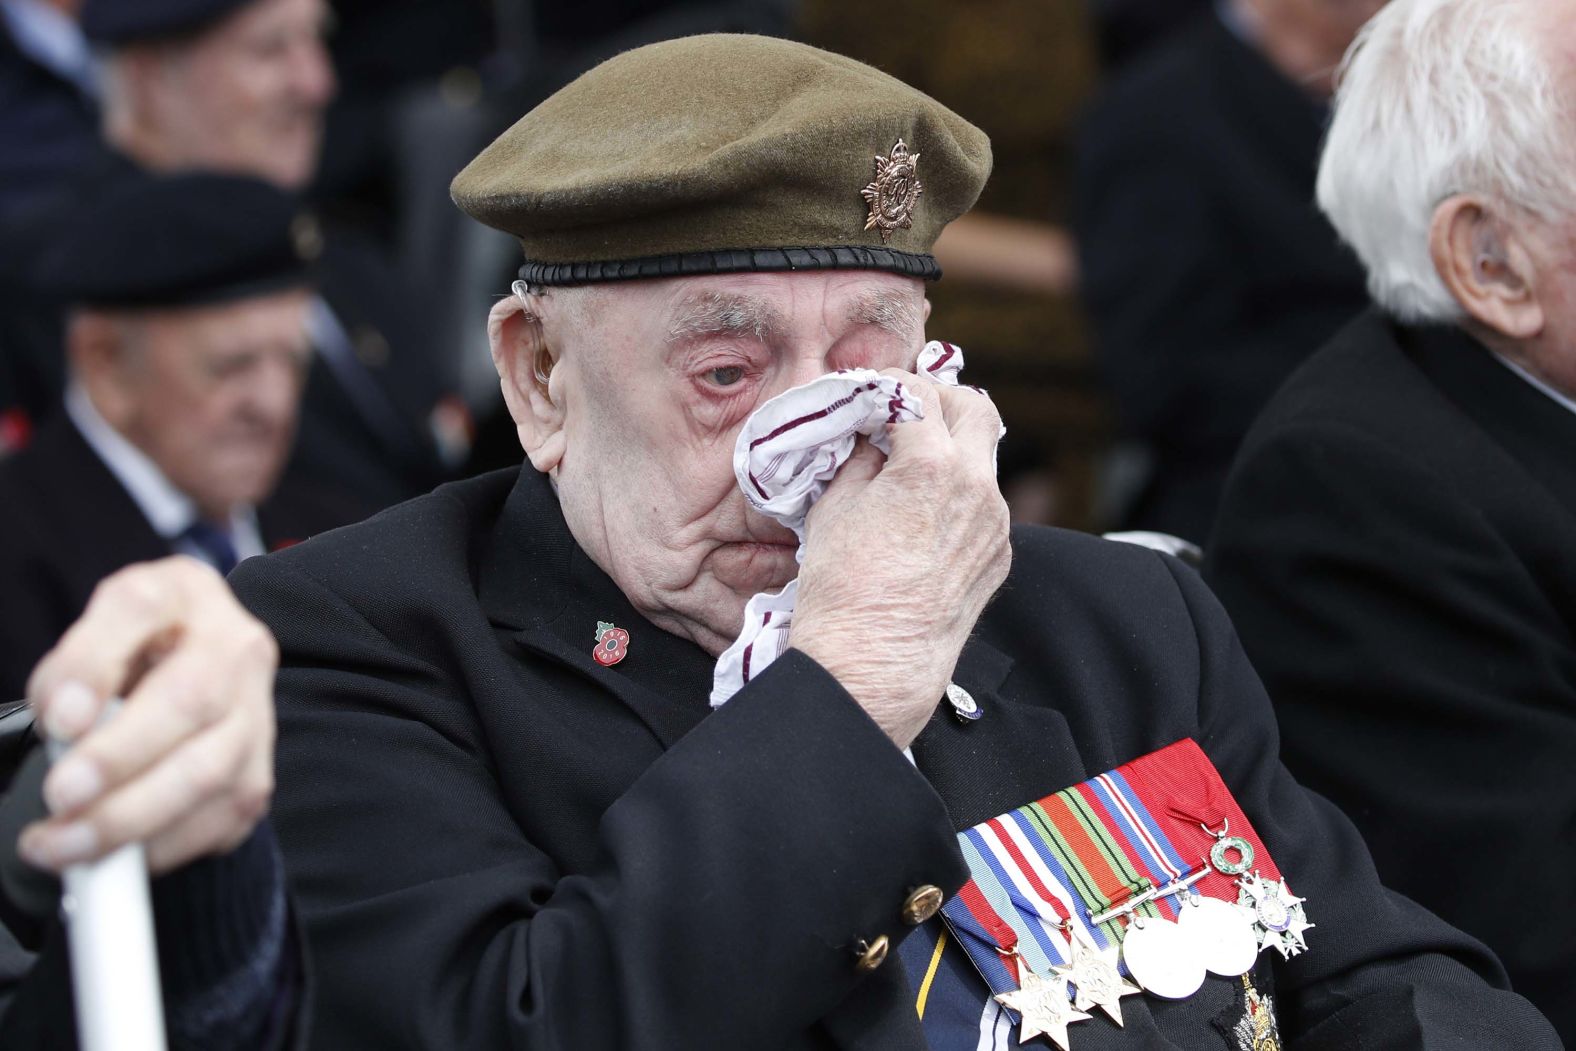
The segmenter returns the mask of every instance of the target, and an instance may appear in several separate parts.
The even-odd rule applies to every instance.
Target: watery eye
[[[734,385],[741,381],[745,375],[745,370],[739,366],[728,366],[710,369],[705,375],[717,386],[727,387]]]

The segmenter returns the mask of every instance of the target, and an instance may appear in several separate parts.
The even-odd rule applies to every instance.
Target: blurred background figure
[[[0,463],[0,579],[6,582],[6,601],[0,605],[0,697],[21,697],[28,672],[84,607],[98,580],[129,563],[185,552],[226,573],[241,559],[306,537],[336,522],[335,497],[307,490],[300,481],[277,487],[294,435],[311,349],[307,335],[312,303],[309,266],[317,247],[301,234],[298,206],[266,183],[239,177],[197,174],[164,179],[132,178],[107,188],[75,216],[41,266],[40,284],[72,305],[63,352],[70,379],[63,411],[42,427],[27,448]]]
[[[0,0],[0,232],[58,193],[61,178],[98,165],[103,154],[98,121],[99,66],[74,17],[79,0]],[[18,280],[31,255],[23,250],[0,251],[0,455],[25,444],[38,418],[50,411],[57,402],[62,377],[51,349],[59,333],[46,312],[42,318],[28,309],[29,299]]]
[[[0,233],[13,258],[35,258],[53,241],[76,202],[133,170],[164,172],[203,170],[254,175],[294,194],[305,189],[317,168],[325,112],[336,86],[322,37],[330,11],[320,0],[84,0],[80,28],[102,53],[100,117],[108,154],[86,169],[62,168],[54,174],[55,194]],[[446,390],[433,376],[438,357],[427,332],[429,313],[373,240],[347,226],[321,226],[315,235],[321,243],[322,295],[311,303],[309,323],[317,356],[306,394],[300,436],[289,473],[344,493],[352,519],[426,490],[449,475],[433,427],[454,440],[455,427],[443,428]],[[43,359],[59,341],[59,304],[47,303],[4,319],[18,356]],[[11,274],[11,284],[33,298],[26,274]],[[464,456],[463,442],[449,450],[452,461]]]
[[[1576,886],[1563,876],[1576,866],[1576,556],[1576,189],[1570,175],[1576,156],[1576,0],[1394,0],[1370,28],[1342,87],[1319,177],[1319,203],[1365,264],[1378,308],[1344,330],[1288,381],[1253,428],[1230,477],[1205,569],[1278,708],[1284,762],[1298,778],[1342,807],[1365,833],[1383,881],[1489,944],[1502,957],[1515,987],[1547,1013],[1567,1044],[1576,1045]]]
[[[98,123],[99,66],[74,17],[80,0],[0,0],[0,143],[7,147],[0,151],[0,223],[12,220],[56,191],[59,175],[95,165],[102,153]]]
[[[1089,0],[1089,6],[1098,28],[1101,57],[1105,68],[1109,71],[1145,53],[1149,48],[1182,30],[1211,8],[1212,0]]]
[[[1221,0],[1186,31],[1130,64],[1110,83],[1085,120],[1079,143],[1076,213],[1083,290],[1101,371],[1113,398],[1120,437],[1128,444],[1111,477],[1114,525],[1157,530],[1200,542],[1207,536],[1232,456],[1255,415],[1297,364],[1368,302],[1360,269],[1311,202],[1333,71],[1360,26],[1382,6],[1382,0]]]

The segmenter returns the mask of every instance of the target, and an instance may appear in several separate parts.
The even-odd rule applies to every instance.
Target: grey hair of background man
[[[1317,183],[1318,205],[1367,267],[1370,292],[1379,304],[1404,322],[1456,322],[1464,314],[1435,271],[1430,252],[1430,224],[1438,204],[1457,194],[1476,193],[1505,210],[1504,216],[1563,223],[1576,214],[1576,124],[1572,124],[1570,89],[1543,40],[1550,18],[1537,16],[1548,0],[1392,0],[1358,35],[1344,62]]]

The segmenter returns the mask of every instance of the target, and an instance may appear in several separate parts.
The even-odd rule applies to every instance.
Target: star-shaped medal
[[[1020,1044],[1042,1034],[1064,1051],[1069,1051],[1067,1028],[1072,1023],[1093,1017],[1075,1008],[1069,1002],[1066,979],[1059,976],[1047,979],[1030,971],[1026,963],[1020,962],[1021,985],[1019,990],[997,995],[994,999],[1021,1015],[1019,1039]]]
[[[1119,1001],[1121,997],[1140,994],[1142,990],[1135,984],[1122,977],[1117,966],[1119,947],[1102,950],[1090,942],[1082,930],[1075,928],[1070,932],[1070,952],[1068,964],[1053,966],[1054,975],[1067,980],[1074,988],[1074,1007],[1081,1012],[1097,1007],[1119,1026],[1124,1025]]]
[[[1273,946],[1287,959],[1306,950],[1304,932],[1316,925],[1307,921],[1303,905],[1306,899],[1292,895],[1283,880],[1265,880],[1255,871],[1247,876],[1239,877],[1239,904],[1252,910],[1260,933],[1260,950]]]

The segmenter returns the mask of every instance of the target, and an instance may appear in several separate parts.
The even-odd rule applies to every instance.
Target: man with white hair
[[[1544,1007],[1569,1042],[1575,1041],[1576,887],[1564,876],[1576,863],[1576,633],[1576,562],[1569,542],[1576,524],[1576,85],[1576,4],[1566,0],[1395,0],[1359,37],[1342,82],[1319,180],[1319,204],[1364,261],[1378,307],[1341,333],[1285,386],[1256,425],[1233,472],[1206,570],[1278,706],[1287,764],[1307,785],[1334,798],[1363,828],[1386,881],[1488,942],[1502,956],[1517,988]]]

